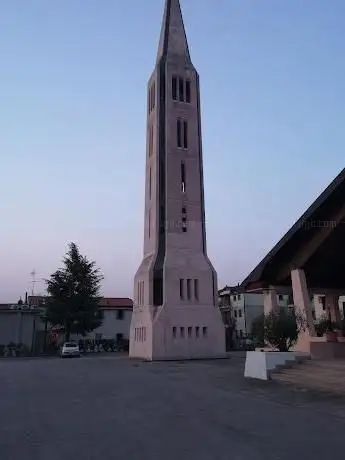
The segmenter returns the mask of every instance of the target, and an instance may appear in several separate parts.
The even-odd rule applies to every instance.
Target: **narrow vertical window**
[[[174,327],[173,326],[172,331],[173,338],[176,338],[176,327]]]
[[[174,76],[172,78],[172,99],[176,101],[177,99],[177,78],[178,77]]]
[[[186,149],[188,149],[188,125],[187,121],[183,121],[183,147]]]
[[[191,102],[191,85],[190,80],[186,80],[186,102],[189,103]]]
[[[144,285],[145,285],[144,281],[142,281],[142,305],[144,305]]]
[[[151,156],[153,152],[153,125],[150,125],[149,130],[149,156]]]
[[[190,300],[191,300],[191,279],[187,279],[187,299]]]
[[[186,181],[185,166],[184,162],[181,162],[181,190],[184,194],[186,190]]]
[[[197,301],[199,300],[199,288],[198,279],[194,279],[194,296]]]
[[[195,330],[195,334],[198,339],[199,336],[199,327],[196,327]]]
[[[180,148],[182,147],[182,124],[180,119],[178,119],[177,122],[177,147]]]
[[[150,238],[151,234],[151,209],[149,209],[148,218],[148,238]]]
[[[155,106],[155,80],[152,85],[152,110]]]
[[[179,81],[179,100],[182,102],[184,102],[184,81],[180,76]]]
[[[180,336],[183,337],[184,337],[184,331],[185,333],[184,328],[185,327],[180,327]]]
[[[191,338],[192,336],[192,327],[188,327],[188,338]]]
[[[151,166],[149,169],[149,200],[151,200],[152,184],[152,175]]]
[[[150,115],[151,109],[151,88],[149,88],[148,93],[148,112]]]
[[[180,299],[183,300],[184,300],[184,280],[182,279],[180,279]]]
[[[182,207],[182,232],[187,232],[187,220],[186,207]]]
[[[207,337],[207,327],[203,327],[202,329],[203,333],[203,337]]]

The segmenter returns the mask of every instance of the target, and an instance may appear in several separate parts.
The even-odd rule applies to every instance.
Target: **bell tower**
[[[155,68],[148,82],[145,201],[144,250],[143,260],[135,276],[134,285],[134,303],[130,334],[130,357],[150,360],[208,358],[222,356],[225,352],[225,334],[217,299],[217,275],[207,256],[206,241],[201,126],[199,76],[191,61],[179,0],[166,0]]]

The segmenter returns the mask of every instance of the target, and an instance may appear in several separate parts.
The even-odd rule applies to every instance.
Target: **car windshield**
[[[73,348],[77,347],[77,344],[75,343],[66,343],[63,345],[67,348]]]

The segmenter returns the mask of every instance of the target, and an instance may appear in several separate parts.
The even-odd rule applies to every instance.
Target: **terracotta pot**
[[[336,342],[338,341],[337,337],[337,333],[334,331],[330,331],[326,333],[326,336],[327,342]]]

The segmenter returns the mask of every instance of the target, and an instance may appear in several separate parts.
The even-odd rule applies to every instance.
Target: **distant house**
[[[58,334],[63,341],[63,334],[59,334],[60,330],[51,326],[43,321],[45,296],[28,296],[28,304],[0,304],[0,345],[4,346],[13,343],[17,344],[21,343],[25,345],[30,349],[37,348],[41,348],[43,343],[47,343],[52,334]],[[103,312],[103,324],[85,337],[93,340],[112,339],[118,340],[125,339],[129,339],[129,334],[133,303],[130,298],[111,298],[103,297],[100,303],[100,308]]]
[[[240,339],[251,333],[252,324],[254,319],[264,313],[264,298],[262,293],[247,292],[240,286],[225,286],[224,288],[218,291],[219,307],[222,314],[224,323],[226,324],[234,320],[235,326],[234,330],[236,338]],[[289,295],[277,294],[277,304],[282,307],[289,305]]]
[[[103,314],[103,321],[101,326],[93,331],[87,334],[86,338],[95,340],[110,339],[120,340],[123,339],[129,339],[130,324],[133,308],[133,301],[129,298],[117,298],[103,297],[100,302],[99,307]],[[44,305],[45,298],[42,296],[29,296],[28,299],[29,305],[38,307]]]

